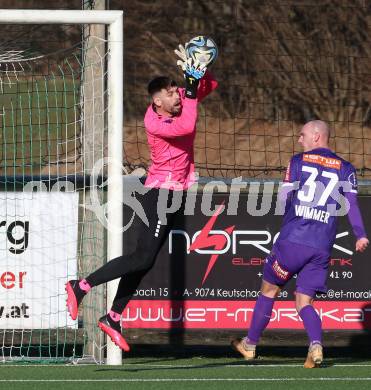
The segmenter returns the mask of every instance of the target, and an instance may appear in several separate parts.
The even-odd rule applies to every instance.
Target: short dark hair
[[[163,89],[168,89],[177,85],[176,81],[173,80],[168,77],[164,76],[159,76],[150,81],[148,85],[148,92],[152,97],[155,93],[159,92]]]

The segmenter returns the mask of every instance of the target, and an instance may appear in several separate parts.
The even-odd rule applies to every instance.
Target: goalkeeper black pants
[[[174,195],[183,196],[178,192],[156,189],[152,189],[144,195],[141,203],[144,211],[148,219],[149,226],[141,223],[138,234],[136,249],[131,254],[120,256],[109,261],[86,278],[91,287],[97,286],[115,279],[121,278],[117,292],[111,309],[117,313],[121,313],[135,292],[142,279],[153,266],[157,256],[169,233],[173,226],[176,215],[184,212],[184,199],[182,196],[182,203],[180,208],[174,212],[165,214],[167,218],[166,225],[160,222],[157,211],[157,205],[160,191],[166,191],[167,196],[167,206],[172,204]]]

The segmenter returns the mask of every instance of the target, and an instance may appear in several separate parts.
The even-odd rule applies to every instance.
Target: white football
[[[198,36],[193,38],[187,43],[185,47],[187,58],[191,58],[194,60],[199,60],[200,64],[204,64],[207,66],[211,65],[216,59],[218,55],[218,49],[216,44],[211,38],[204,36]]]

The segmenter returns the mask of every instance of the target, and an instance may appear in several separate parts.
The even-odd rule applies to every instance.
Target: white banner
[[[76,321],[72,321],[67,314],[66,307],[66,298],[64,286],[68,279],[75,279],[77,274],[78,207],[78,193],[50,192],[0,192],[0,329],[47,329],[59,327],[77,327]]]

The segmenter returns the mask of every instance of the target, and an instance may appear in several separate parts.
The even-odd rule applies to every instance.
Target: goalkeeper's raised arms
[[[175,54],[180,58],[177,62],[177,65],[183,70],[186,83],[186,95],[188,98],[195,99],[197,96],[198,81],[204,76],[207,69],[206,64],[200,64],[199,60],[195,60],[191,57],[187,58],[185,46],[179,44],[177,49],[174,50]]]

